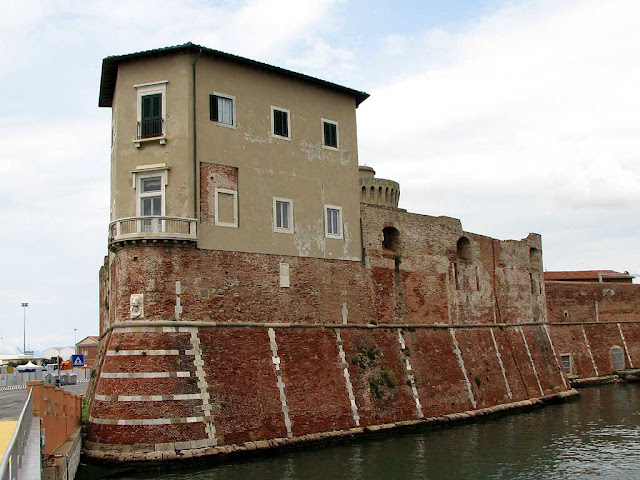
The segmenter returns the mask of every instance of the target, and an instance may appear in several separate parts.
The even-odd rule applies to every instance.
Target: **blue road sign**
[[[73,355],[71,356],[72,366],[75,367],[84,367],[85,365],[84,359],[84,355]]]

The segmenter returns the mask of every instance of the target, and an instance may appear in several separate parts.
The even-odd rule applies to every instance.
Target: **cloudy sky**
[[[98,269],[107,251],[110,110],[97,108],[101,62],[103,57],[182,43],[189,41],[298,71],[369,92],[372,96],[358,109],[359,162],[375,167],[379,176],[401,182],[401,207],[415,212],[461,218],[465,230],[500,238],[524,238],[528,232],[542,233],[546,270],[610,268],[640,273],[640,4],[637,0],[436,0],[381,2],[374,0],[253,0],[237,1],[159,0],[147,2],[113,0],[109,2],[4,0],[0,24],[0,259],[0,354],[22,348],[22,302],[27,301],[27,348],[39,350],[52,345],[71,344],[75,338],[98,333]]]

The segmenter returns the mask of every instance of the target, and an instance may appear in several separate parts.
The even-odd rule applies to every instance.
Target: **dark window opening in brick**
[[[284,137],[289,137],[288,118],[288,112],[276,109],[273,109],[273,134]]]
[[[466,237],[461,237],[457,243],[457,255],[460,260],[467,261],[471,261],[472,259],[471,248],[471,244],[470,240]]]
[[[162,103],[162,94],[157,94],[145,95],[141,97],[141,119],[138,130],[138,138],[146,138],[162,136],[163,132]]]
[[[399,234],[398,230],[393,227],[384,227],[383,230],[383,240],[382,245],[383,249],[391,251],[399,254],[400,241]]]
[[[324,138],[324,145],[329,147],[338,148],[337,131],[337,125],[333,123],[327,122],[323,122]]]

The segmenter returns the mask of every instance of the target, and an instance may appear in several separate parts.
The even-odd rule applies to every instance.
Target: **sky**
[[[372,94],[357,110],[359,162],[374,167],[378,177],[393,179],[401,184],[400,207],[413,212],[461,218],[464,230],[504,239],[520,239],[533,232],[542,234],[546,270],[612,269],[640,274],[640,3],[636,0],[436,0],[382,2],[374,0],[246,0],[242,1],[156,0],[151,11],[147,2],[113,0],[109,2],[77,1],[4,0],[0,26],[0,277],[0,353],[13,353],[22,348],[25,312],[27,350],[67,344],[98,333],[98,270],[106,254],[109,198],[110,109],[97,107],[101,62],[107,56],[191,42],[315,76]]]

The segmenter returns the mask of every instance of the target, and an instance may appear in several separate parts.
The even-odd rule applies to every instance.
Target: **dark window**
[[[160,136],[163,134],[162,117],[162,93],[146,95],[141,97],[141,120],[138,134],[139,138],[144,138]]]
[[[457,255],[460,260],[465,261],[471,261],[472,259],[471,244],[469,239],[465,237],[461,237],[457,243]]]
[[[273,134],[284,137],[289,137],[288,120],[288,112],[276,109],[273,109]]]
[[[216,95],[210,95],[210,120],[213,121],[230,125],[234,125],[233,112],[233,99]]]
[[[327,122],[323,122],[324,130],[324,145],[327,146],[337,148],[338,144],[337,137],[337,125],[333,123]]]
[[[384,227],[383,230],[383,241],[382,243],[383,249],[388,250],[395,252],[399,251],[400,242],[399,238],[399,234],[398,230],[393,227]]]

